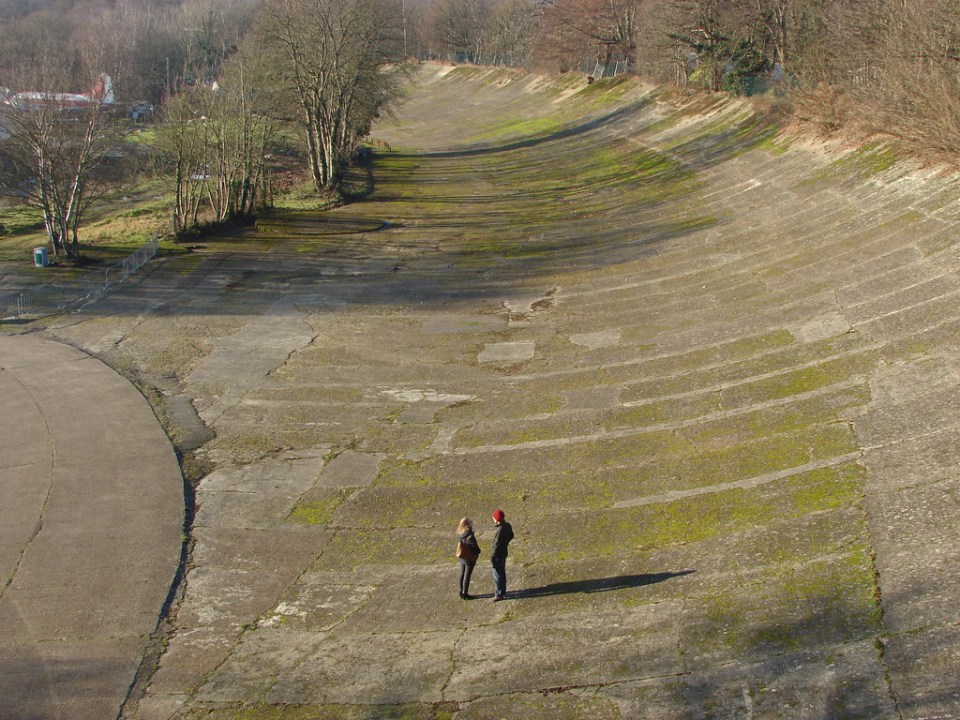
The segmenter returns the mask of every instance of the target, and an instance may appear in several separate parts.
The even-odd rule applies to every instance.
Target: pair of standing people
[[[495,527],[491,557],[492,571],[495,589],[493,600],[495,602],[505,599],[507,579],[506,572],[506,563],[509,542],[515,537],[511,525],[506,521],[504,512],[498,509],[493,512]],[[473,598],[469,594],[469,586],[473,570],[481,551],[475,536],[471,520],[465,516],[460,522],[458,528],[458,538],[457,555],[460,565],[460,576],[459,589],[461,599],[469,600]]]

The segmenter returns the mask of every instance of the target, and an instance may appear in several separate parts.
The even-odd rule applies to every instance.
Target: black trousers
[[[474,565],[461,558],[460,560],[459,558],[460,568],[459,591],[461,596],[468,595],[469,587]]]

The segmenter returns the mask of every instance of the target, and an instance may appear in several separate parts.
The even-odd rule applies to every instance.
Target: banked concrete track
[[[587,84],[483,69],[424,68],[395,120],[381,124],[365,200],[324,215],[283,213],[241,237],[210,239],[190,255],[168,258],[134,285],[47,327],[47,332],[133,371],[163,391],[172,434],[200,472],[189,569],[157,670],[127,705],[130,718],[950,718],[960,716],[960,587],[953,567],[960,544],[957,469],[960,387],[960,258],[956,177],[893,161],[881,147],[842,151],[777,136],[743,104],[719,98],[663,96],[636,82]],[[503,507],[517,532],[508,565],[512,598],[493,605],[487,560],[493,507]],[[474,578],[475,601],[457,599],[453,532],[460,515],[474,517],[485,552]]]

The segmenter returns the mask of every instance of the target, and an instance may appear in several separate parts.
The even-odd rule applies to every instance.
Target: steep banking
[[[917,718],[955,715],[959,610],[952,561],[960,547],[956,456],[960,389],[956,178],[897,164],[880,147],[840,153],[780,137],[744,104],[712,96],[672,97],[631,79],[587,85],[581,77],[550,79],[495,69],[425,67],[395,119],[378,127],[369,196],[330,213],[276,215],[247,236],[209,240],[202,263],[177,256],[139,285],[167,289],[164,310],[131,320],[122,290],[98,302],[91,322],[73,319],[60,333],[110,339],[124,359],[160,374],[177,361],[176,392],[190,398],[217,435],[197,452],[216,469],[198,483],[193,556],[176,625],[144,700],[142,717],[692,718]],[[518,535],[510,549],[508,602],[463,602],[455,591],[454,528],[463,515],[473,516],[487,559],[494,507],[504,508]],[[481,563],[470,592],[490,598],[490,574]]]
[[[790,561],[754,567],[711,599],[725,607],[709,626],[730,628],[719,642],[746,652],[746,637],[780,636],[767,647],[775,655],[806,644],[807,633],[844,636],[859,622],[831,616],[846,592],[865,620],[854,636],[882,640],[878,661],[904,716],[954,712],[960,663],[956,653],[958,588],[948,564],[960,545],[957,472],[958,329],[957,177],[899,162],[880,146],[842,151],[779,135],[745,104],[716,97],[673,99],[635,81],[587,85],[579,78],[552,80],[485,68],[427,69],[396,123],[379,130],[396,147],[409,148],[410,182],[427,175],[434,189],[419,188],[416,199],[449,200],[463,230],[439,233],[436,241],[460,268],[472,260],[485,268],[483,279],[534,285],[521,293],[533,299],[508,338],[535,348],[523,361],[500,367],[514,407],[474,406],[447,411],[443,420],[463,425],[451,441],[478,477],[496,452],[505,455],[492,474],[527,486],[526,473],[539,475],[540,522],[529,517],[540,552],[563,546],[572,560],[612,552],[614,547],[656,548],[763,527],[761,545],[794,532],[794,542],[776,551]],[[837,511],[850,513],[843,526],[854,534],[842,542],[804,526]],[[594,484],[565,504],[547,489],[571,481],[570,467]],[[572,546],[555,527],[555,511],[583,526]],[[410,221],[420,229],[433,225],[421,204]],[[585,495],[599,499],[584,516],[575,510]],[[754,504],[772,492],[769,518]],[[556,399],[553,412],[530,412],[545,407],[544,396]],[[808,518],[780,526],[774,516]]]

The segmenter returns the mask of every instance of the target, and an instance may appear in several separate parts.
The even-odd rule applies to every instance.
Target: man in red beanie
[[[493,540],[491,559],[493,576],[495,587],[495,594],[493,600],[495,602],[505,599],[507,579],[506,574],[506,561],[508,553],[508,545],[514,537],[512,526],[505,519],[505,513],[500,509],[496,509],[493,513],[493,519],[496,525]]]

